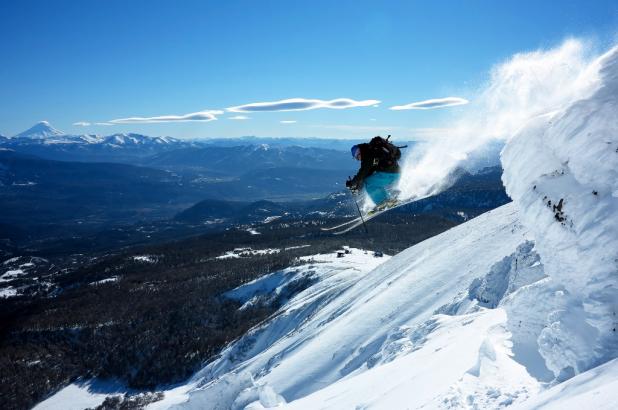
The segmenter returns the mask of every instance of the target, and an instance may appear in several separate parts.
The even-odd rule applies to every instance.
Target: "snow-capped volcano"
[[[41,121],[33,126],[27,130],[20,133],[14,136],[13,138],[41,139],[61,136],[66,135],[64,132],[60,131],[55,128],[47,121]]]
[[[52,144],[64,143],[77,144],[98,144],[114,146],[136,146],[174,144],[182,142],[180,140],[170,137],[154,137],[133,133],[118,133],[107,136],[91,135],[87,134],[79,135],[75,135],[67,134],[55,128],[48,121],[41,121],[30,128],[12,137],[13,142],[18,142],[23,145],[30,142],[39,144],[41,142]]]
[[[39,156],[48,159],[68,161],[121,161],[132,162],[137,158],[157,154],[189,145],[190,143],[169,137],[154,137],[133,133],[119,133],[106,136],[91,134],[73,135],[65,133],[55,128],[46,121],[42,121],[25,131],[7,139],[0,139],[0,145],[24,153]]]

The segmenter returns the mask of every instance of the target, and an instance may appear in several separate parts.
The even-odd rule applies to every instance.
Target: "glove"
[[[358,192],[358,185],[354,180],[350,179],[349,178],[346,182],[346,187],[352,191],[352,193],[354,193]]]

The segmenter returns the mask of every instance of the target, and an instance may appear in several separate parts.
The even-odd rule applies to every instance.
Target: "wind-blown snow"
[[[532,118],[568,105],[585,95],[598,80],[595,60],[588,50],[593,49],[590,44],[572,38],[557,48],[516,54],[491,70],[489,81],[469,98],[470,103],[461,109],[461,113],[448,124],[441,124],[445,131],[443,136],[434,138],[431,142],[415,147],[403,161],[402,176],[398,187],[401,199],[421,197],[429,193],[437,193],[450,186],[449,174],[458,166],[463,165],[477,151],[496,139],[508,141],[519,128]]]
[[[503,152],[504,180],[508,192],[522,212],[522,221],[533,231],[537,248],[546,267],[546,274],[565,287],[565,306],[551,313],[550,325],[540,334],[540,352],[556,376],[569,377],[618,356],[618,341],[615,330],[618,303],[618,49],[614,49],[594,64],[599,67],[600,85],[591,96],[576,102],[563,110],[538,117],[521,130],[507,145]]]

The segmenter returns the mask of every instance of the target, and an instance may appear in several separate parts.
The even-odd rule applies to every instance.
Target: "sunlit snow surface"
[[[208,365],[194,377],[191,388],[184,387],[168,394],[163,402],[153,404],[150,408],[167,408],[176,401],[178,408],[213,409],[260,408],[259,390],[268,387],[281,403],[285,400],[291,408],[401,408],[425,405],[456,407],[471,400],[468,396],[478,396],[477,405],[517,402],[537,392],[540,383],[526,372],[524,365],[512,360],[505,309],[485,309],[468,299],[470,285],[474,279],[489,274],[496,263],[518,251],[518,247],[528,239],[526,230],[519,224],[515,208],[511,205],[491,212],[404,251],[378,266],[382,259],[356,251],[340,259],[332,255],[316,258],[315,268],[320,280],[288,302],[274,318],[226,349],[219,359]],[[350,269],[341,269],[348,262]]]
[[[590,96],[576,102],[562,110],[539,117],[522,129],[507,145],[503,152],[504,180],[507,192],[514,200],[521,211],[523,222],[532,229],[541,258],[546,266],[546,273],[557,283],[565,287],[562,306],[550,312],[548,326],[539,337],[540,351],[550,369],[560,378],[567,378],[618,356],[618,338],[616,334],[616,316],[618,309],[618,47],[600,58],[592,67],[597,67],[599,82]]]
[[[35,406],[32,410],[79,410],[97,407],[104,401],[107,396],[114,395],[121,395],[126,391],[120,383],[114,382],[105,382],[90,381],[86,382],[76,382],[62,389],[51,397]]]

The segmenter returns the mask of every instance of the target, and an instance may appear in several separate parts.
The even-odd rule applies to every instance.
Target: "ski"
[[[319,228],[323,231],[332,231],[346,226],[352,224],[361,220],[360,216],[352,219],[335,226],[329,227],[325,227]]]
[[[373,212],[371,212],[361,217],[357,217],[350,220],[344,222],[338,225],[330,227],[327,227],[319,228],[323,231],[331,231],[359,222],[362,224],[362,219],[365,218],[365,220],[369,214],[370,216]],[[374,212],[376,212],[380,212],[384,210],[389,209],[393,206],[392,205],[388,207]],[[398,202],[397,205],[398,207]]]
[[[402,202],[401,204],[380,210],[370,213],[363,217],[364,221],[359,218],[355,223],[342,227],[345,228],[335,232],[332,232],[333,235],[340,235],[351,231],[361,226],[365,223],[378,216],[388,211],[396,208],[404,204]]]
[[[389,211],[414,202],[431,196],[434,194],[429,194],[423,196],[417,197],[403,201],[398,202],[386,208],[371,212],[365,215],[363,215],[364,223],[367,223],[368,221]],[[333,235],[340,235],[351,231],[363,225],[363,221],[360,217],[348,222],[338,226],[339,228],[343,228],[343,229],[333,232],[338,227],[334,227],[330,230]]]

